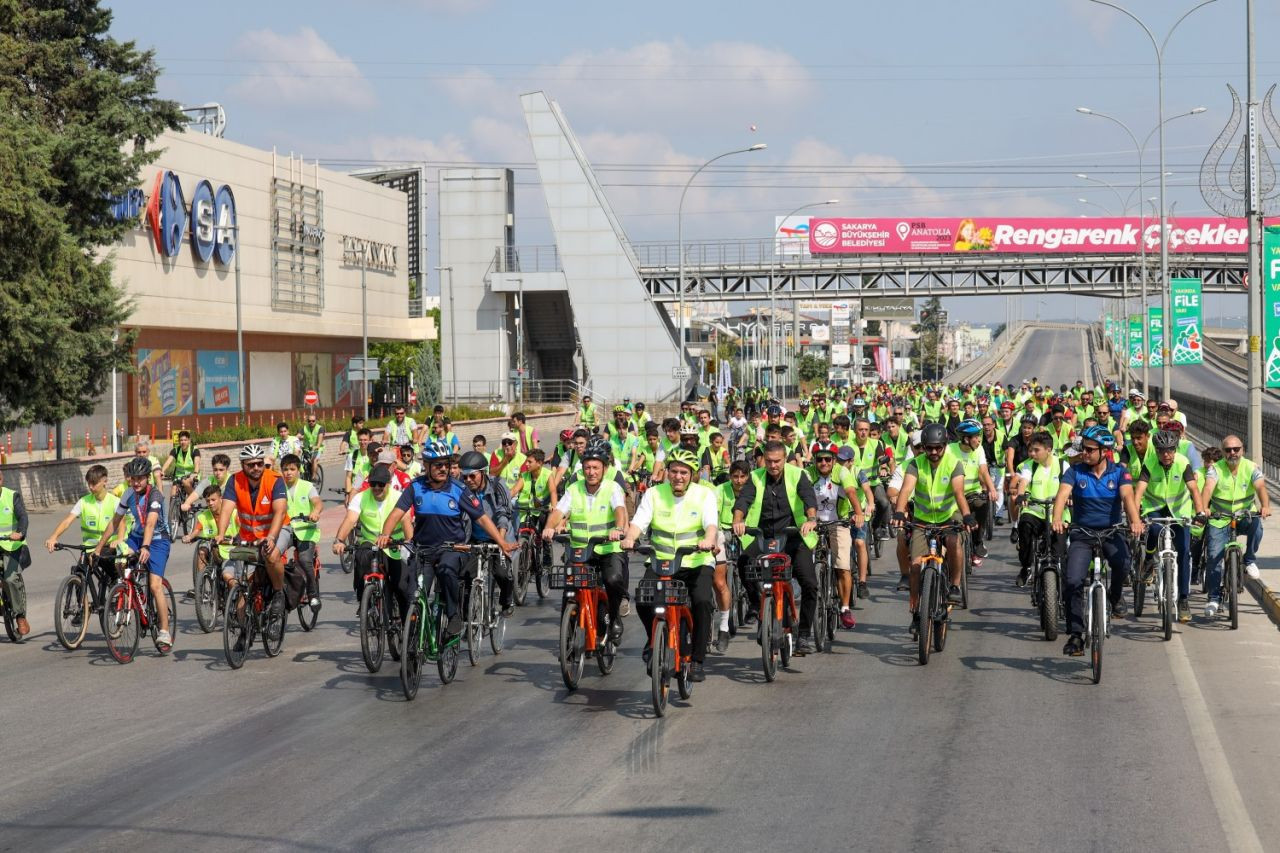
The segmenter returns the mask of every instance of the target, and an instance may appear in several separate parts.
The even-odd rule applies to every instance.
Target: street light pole
[[[1249,458],[1257,462],[1263,459],[1262,424],[1262,392],[1264,381],[1262,347],[1263,287],[1261,233],[1261,207],[1259,194],[1256,79],[1254,8],[1253,0],[1246,0],[1247,46],[1247,129],[1248,161],[1246,212],[1248,227],[1247,311],[1248,403],[1247,437]]]
[[[363,379],[362,385],[364,402],[363,410],[365,419],[368,420],[369,404],[368,352],[367,317],[367,301],[366,268],[365,254],[361,252],[361,273],[362,321]]]
[[[449,274],[449,310],[448,314],[451,361],[451,378],[452,391],[451,402],[456,407],[458,400],[456,370],[457,361],[456,352],[456,331],[453,289],[453,266],[440,266],[435,268],[437,272],[442,273],[447,270]],[[442,328],[438,333],[443,334]]]
[[[240,424],[244,426],[246,422],[247,406],[247,391],[245,385],[244,371],[245,367],[245,356],[243,340],[241,281],[241,267],[239,245],[239,225],[237,223],[231,226],[235,236],[235,244],[233,249],[235,292],[237,354],[237,376],[240,414]]]
[[[1170,28],[1162,42],[1158,42],[1154,34],[1143,21],[1126,8],[1108,0],[1090,0],[1092,2],[1112,8],[1126,15],[1141,27],[1150,40],[1156,55],[1158,92],[1158,137],[1160,178],[1159,187],[1161,290],[1162,318],[1161,352],[1162,360],[1162,395],[1166,400],[1172,396],[1169,331],[1171,310],[1168,274],[1168,240],[1165,198],[1166,199],[1164,125],[1164,80],[1163,73],[1164,51],[1173,33],[1182,22],[1195,11],[1218,0],[1203,0],[1182,14]]]
[[[696,169],[685,184],[679,200],[677,212],[678,268],[679,314],[677,321],[679,336],[679,360],[676,367],[686,367],[685,301],[684,296],[685,287],[684,280],[684,256],[682,222],[683,204],[688,190],[699,173],[717,160],[736,154],[752,152],[766,149],[768,144],[758,143],[749,147],[726,152],[711,158]],[[680,398],[684,397],[685,386],[682,381]]]
[[[770,298],[770,309],[768,359],[771,372],[771,380],[776,377],[775,367],[777,362],[775,327],[776,319],[776,292],[774,284],[775,273],[777,265],[777,231],[775,227],[773,244],[771,248],[771,263],[769,276]],[[816,207],[840,204],[840,200],[834,198],[823,201],[804,204],[796,208],[782,218],[783,226],[793,216],[804,210]],[[793,330],[794,339],[799,340],[798,321]]]

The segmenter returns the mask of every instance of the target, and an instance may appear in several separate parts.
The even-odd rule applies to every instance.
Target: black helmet
[[[1162,429],[1153,436],[1153,442],[1157,451],[1172,450],[1176,450],[1180,445],[1181,441],[1181,437],[1177,432],[1166,429]]]
[[[487,471],[488,467],[488,462],[483,454],[477,451],[473,450],[462,455],[459,460],[459,465],[461,473],[465,475],[479,471]]]
[[[929,423],[923,429],[921,435],[921,444],[927,447],[933,445],[946,445],[948,441],[947,431],[943,425],[938,423]]]
[[[581,456],[581,461],[584,462],[591,460],[599,461],[608,466],[611,460],[611,449],[608,441],[599,436],[596,436],[588,442],[587,446]]]
[[[130,478],[148,476],[152,473],[152,463],[147,457],[135,457],[127,462],[124,466],[124,472],[125,476]]]

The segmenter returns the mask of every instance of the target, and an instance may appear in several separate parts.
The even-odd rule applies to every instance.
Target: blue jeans
[[[1207,587],[1212,597],[1217,597],[1222,582],[1223,566],[1223,557],[1227,541],[1231,531],[1229,526],[1217,527],[1210,525],[1206,531],[1208,555],[1207,566]],[[1248,522],[1237,526],[1236,535],[1242,534],[1246,536],[1246,545],[1243,563],[1247,564],[1256,560],[1256,554],[1262,539],[1263,530],[1260,518],[1255,517]]]
[[[1190,529],[1188,525],[1170,524],[1173,540],[1173,546],[1178,555],[1178,599],[1187,599],[1190,594]],[[1145,537],[1145,544],[1148,561],[1153,560],[1159,546],[1159,530],[1157,526],[1151,526],[1148,530]]]
[[[1086,628],[1084,624],[1084,591],[1092,560],[1092,543],[1081,536],[1070,540],[1065,568],[1063,602],[1069,634],[1082,634]],[[1126,541],[1118,536],[1107,541],[1103,547],[1103,554],[1110,568],[1108,601],[1113,605],[1121,601],[1126,580],[1129,557]]]

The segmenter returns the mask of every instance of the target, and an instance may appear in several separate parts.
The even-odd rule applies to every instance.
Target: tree
[[[112,14],[93,0],[0,0],[0,363],[0,429],[90,413],[107,388],[111,369],[129,370],[133,335],[116,333],[131,311],[123,290],[112,281],[110,255],[104,249],[137,224],[113,218],[111,198],[137,186],[139,169],[160,154],[144,147],[166,129],[180,128],[183,118],[175,103],[155,98],[155,55],[107,36]]]
[[[800,358],[797,367],[799,381],[812,383],[826,379],[828,372],[828,362],[820,357],[810,353],[806,353]]]
[[[436,352],[429,346],[423,346],[417,351],[413,373],[414,379],[414,387],[418,393],[419,405],[424,407],[431,406],[440,401],[441,393],[441,381],[439,360]]]
[[[423,342],[405,341],[378,341],[369,343],[369,356],[378,360],[380,374],[384,376],[406,376],[415,369],[419,352],[424,349],[429,349]]]
[[[942,308],[940,297],[935,296],[930,298],[921,306],[917,323],[915,328],[919,336],[910,353],[914,371],[924,377],[937,378],[946,368],[937,358],[940,329],[938,321],[938,313]],[[938,369],[935,374],[935,363]]]

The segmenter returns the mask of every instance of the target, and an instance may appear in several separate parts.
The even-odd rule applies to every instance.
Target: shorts
[[[851,558],[852,544],[854,540],[854,533],[848,525],[838,525],[828,532],[828,546],[832,555],[835,569],[839,572],[849,572],[851,568]],[[858,533],[865,533],[864,528],[859,528]]]
[[[149,561],[146,567],[150,573],[158,577],[164,577],[171,546],[170,540],[164,539],[153,539],[149,547]],[[133,553],[139,551],[142,545],[142,539],[140,535],[135,538],[130,536],[127,544]]]
[[[923,559],[929,553],[928,544],[924,531],[920,529],[913,529],[911,536],[909,549],[910,557],[910,561],[914,563]],[[961,522],[962,517],[958,511],[955,511],[948,522],[957,523]]]

